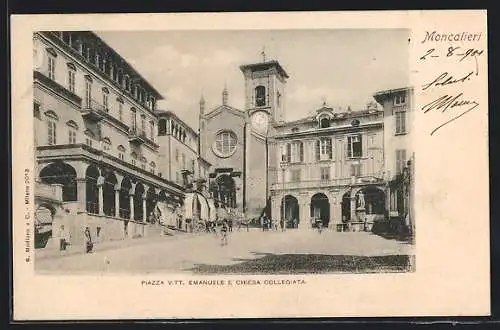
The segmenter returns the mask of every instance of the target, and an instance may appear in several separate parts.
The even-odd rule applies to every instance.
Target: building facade
[[[413,129],[414,103],[414,91],[412,87],[405,87],[403,88],[380,91],[374,94],[375,100],[383,107],[384,115],[384,167],[386,171],[386,177],[388,185],[387,200],[388,219],[390,223],[392,231],[401,232],[412,234],[414,231],[413,199],[415,186],[413,178],[414,174],[415,156],[411,138]]]
[[[157,205],[162,204],[174,205],[174,209],[182,204],[184,193],[181,183],[172,179],[163,159],[159,157],[160,151],[156,102],[163,97],[129,64],[94,33],[84,31],[66,32],[38,32],[33,35],[34,66],[33,71],[34,86],[35,162],[38,184],[45,187],[61,186],[61,204],[56,205],[45,199],[38,204],[37,213],[49,208],[53,216],[52,231],[56,232],[63,225],[70,233],[72,243],[77,244],[82,241],[84,228],[89,227],[95,241],[127,237],[146,236],[156,231],[153,225],[161,221],[161,212]]]
[[[199,140],[198,133],[171,111],[157,111],[159,121],[158,128],[158,144],[160,145],[158,158],[159,160],[159,168],[167,179],[183,186],[187,184],[186,180],[191,181],[195,179],[207,182],[210,163],[202,157],[199,152]]]
[[[300,227],[308,228],[312,226],[312,219],[321,219],[323,226],[339,230],[361,230],[366,225],[370,226],[376,219],[384,216],[385,195],[383,145],[383,112],[372,104],[361,110],[346,110],[334,109],[325,105],[303,119],[275,125],[276,135],[272,137],[274,149],[272,157],[279,159],[279,168],[270,170],[269,176],[275,177],[275,182],[271,187],[272,217],[286,220],[292,226],[294,222]]]
[[[214,198],[216,207],[223,206],[241,211],[243,211],[244,205],[244,178],[243,176],[245,164],[245,128],[246,116],[243,111],[229,105],[229,92],[225,87],[222,93],[222,104],[206,112],[204,98],[202,97],[200,101],[199,126],[200,136],[200,157],[204,159],[211,164],[210,171],[208,178],[208,186],[211,194]]]

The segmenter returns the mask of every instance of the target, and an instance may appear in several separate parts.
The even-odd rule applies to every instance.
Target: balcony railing
[[[137,128],[133,127],[129,129],[128,136],[129,142],[134,143],[140,144],[145,143],[148,139],[145,132]]]
[[[41,198],[50,200],[55,201],[62,201],[62,185],[52,185],[39,182],[35,182],[35,196]]]
[[[374,176],[361,176],[359,177],[354,177],[344,178],[325,180],[310,180],[276,183],[271,186],[271,190],[281,190],[298,189],[321,188],[325,188],[339,186],[357,185],[361,184],[372,183],[381,183],[385,181]]]
[[[108,111],[105,107],[94,100],[90,100],[90,102],[85,102],[85,103],[82,108],[81,112],[83,117],[86,119],[95,121],[99,121],[103,119],[106,115]]]

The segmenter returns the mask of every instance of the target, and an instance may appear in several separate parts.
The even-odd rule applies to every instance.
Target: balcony
[[[381,179],[374,176],[366,175],[368,176],[353,177],[336,179],[326,180],[306,180],[302,181],[286,182],[276,183],[271,186],[271,190],[280,190],[303,189],[330,188],[334,187],[345,186],[351,186],[371,184],[380,184],[386,182]]]
[[[148,139],[144,131],[138,129],[134,127],[133,127],[129,129],[128,135],[128,139],[130,143],[133,143],[139,145],[147,142],[149,140]]]
[[[108,111],[105,107],[94,100],[89,100],[91,101],[86,103],[82,108],[81,112],[84,119],[92,121],[97,122],[101,121],[107,114]]]
[[[59,95],[63,97],[71,102],[77,106],[81,106],[82,100],[79,96],[67,89],[66,87],[51,79],[41,72],[35,70],[33,73],[34,84],[40,84],[54,91]]]
[[[54,202],[62,202],[62,185],[52,185],[39,182],[35,182],[35,198],[46,200]]]

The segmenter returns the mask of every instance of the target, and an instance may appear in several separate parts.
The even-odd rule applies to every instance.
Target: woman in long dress
[[[85,245],[86,249],[86,253],[91,253],[93,249],[93,244],[91,235],[89,227],[86,227],[85,232],[84,230]]]

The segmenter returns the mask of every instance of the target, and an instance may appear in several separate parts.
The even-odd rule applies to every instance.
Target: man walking
[[[221,234],[221,245],[224,246],[228,244],[228,238],[227,240],[228,231],[228,223],[227,219],[224,219],[222,223]]]
[[[59,233],[60,251],[65,251],[68,243],[66,231],[64,225],[61,225]]]

